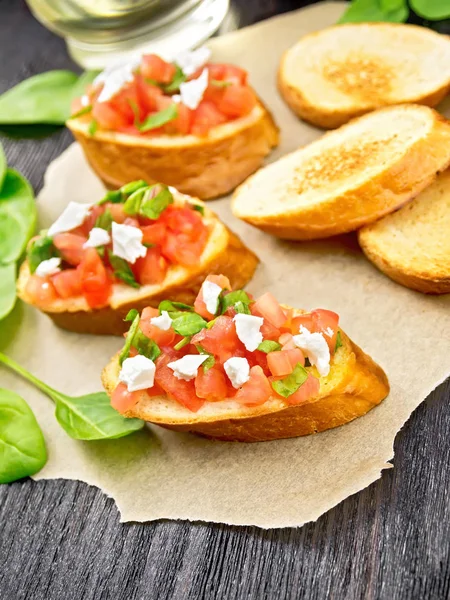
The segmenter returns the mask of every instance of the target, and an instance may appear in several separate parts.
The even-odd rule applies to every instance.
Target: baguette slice
[[[450,123],[431,108],[417,105],[402,105],[378,110],[359,118],[269,165],[254,175],[236,190],[231,207],[235,216],[281,238],[303,240],[327,237],[351,231],[374,221],[398,208],[413,198],[433,181],[437,174],[450,164]]]
[[[189,269],[179,265],[170,267],[166,277],[162,284],[144,285],[138,289],[132,288],[124,284],[115,284],[109,306],[98,309],[91,309],[82,295],[68,300],[58,299],[44,311],[59,327],[80,333],[115,335],[122,335],[130,326],[124,320],[130,309],[134,308],[140,311],[147,306],[157,307],[162,300],[168,299],[192,305],[207,274],[225,274],[235,288],[241,288],[251,279],[259,261],[255,254],[245,246],[239,238],[224,225],[212,211],[204,206],[204,220],[212,229],[206,246],[195,268]],[[31,272],[25,260],[20,269],[17,285],[18,296],[26,303],[33,304],[26,292],[26,284]],[[195,200],[195,204],[203,204]]]
[[[98,131],[93,135],[89,134],[87,123],[79,119],[70,119],[66,124],[81,145],[88,161],[95,172],[109,188],[117,188],[130,181],[142,179],[151,184],[159,182],[176,187],[180,192],[204,199],[209,199],[228,193],[260,167],[264,158],[278,143],[278,130],[268,110],[260,102],[248,116],[215,127],[207,137],[166,135],[145,138],[114,132]]]
[[[296,114],[303,119],[323,128],[335,128],[360,115],[383,106],[404,103],[416,103],[435,107],[450,91],[450,38],[422,27],[402,24],[374,23],[361,23],[335,26],[306,36],[285,53],[281,61],[278,76],[278,86],[283,97]]]
[[[320,378],[320,391],[317,396],[297,406],[290,406],[278,397],[270,399],[259,407],[246,407],[232,400],[208,402],[195,414],[166,396],[150,397],[143,390],[140,401],[125,416],[136,417],[175,431],[192,432],[206,437],[224,441],[256,442],[301,436],[319,432],[345,424],[365,414],[383,400],[389,394],[389,383],[383,370],[341,331],[342,345],[333,356],[329,376]],[[102,383],[110,396],[117,385],[120,367],[117,353],[102,372]]]
[[[378,268],[392,279],[409,288],[428,294],[443,294],[450,293],[450,171],[446,171],[437,178],[435,182],[405,207],[373,224],[358,231],[359,242],[365,254]]]

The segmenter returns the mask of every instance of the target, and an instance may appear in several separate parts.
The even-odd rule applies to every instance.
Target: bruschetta
[[[339,325],[339,316],[332,311],[321,309],[306,312],[280,305],[271,293],[266,293],[256,299],[242,290],[232,291],[229,280],[223,275],[207,276],[193,305],[189,306],[167,301],[139,312],[131,311],[127,318],[131,324],[124,346],[103,371],[102,380],[114,408],[128,417],[136,417],[173,430],[191,432],[219,440],[253,442],[307,435],[342,425],[366,413],[381,402],[389,392],[388,380],[382,369],[344,334]]]
[[[278,130],[270,114],[248,83],[246,71],[236,66],[208,62],[210,53],[206,47],[184,53],[173,62],[167,62],[157,55],[146,55],[102,72],[81,98],[75,99],[72,116],[67,125],[81,145],[92,168],[109,188],[116,188],[133,180],[142,179],[149,183],[161,182],[176,187],[181,192],[204,199],[212,198],[228,193],[260,167],[264,158],[278,142]]]
[[[31,240],[27,249],[27,257],[21,267],[18,282],[18,295],[24,301],[37,307],[49,316],[59,327],[83,333],[121,335],[127,328],[124,318],[131,308],[157,307],[164,298],[168,297],[177,302],[190,303],[194,301],[207,273],[225,273],[235,285],[244,286],[251,278],[259,260],[201,201],[181,194],[174,189],[161,184],[149,185],[142,181],[136,181],[109,193],[96,204],[69,203],[65,210],[49,229]]]

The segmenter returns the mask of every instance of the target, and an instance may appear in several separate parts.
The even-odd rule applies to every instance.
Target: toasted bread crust
[[[222,274],[228,277],[232,286],[238,289],[244,287],[253,275],[258,263],[258,259],[255,254],[246,247],[237,236],[224,226],[224,233],[227,237],[219,252],[210,255],[207,260],[191,271],[172,285],[162,285],[158,293],[137,299],[133,299],[132,290],[128,301],[115,308],[109,306],[97,309],[70,311],[42,311],[53,320],[56,325],[64,329],[80,333],[86,333],[100,335],[122,335],[130,326],[124,320],[130,309],[134,308],[141,312],[147,305],[157,307],[162,300],[168,299],[189,304],[193,303],[204,280],[208,274]],[[29,276],[28,266],[26,260],[21,266],[18,284],[18,296],[27,303],[31,303],[25,292],[26,283]]]
[[[149,183],[161,182],[176,187],[180,192],[204,199],[209,199],[226,194],[232,190],[260,167],[264,158],[279,142],[278,130],[270,113],[261,102],[248,116],[215,128],[213,135],[200,138],[193,136],[166,136],[151,138],[142,138],[102,131],[97,132],[92,136],[88,133],[86,123],[77,119],[67,121],[67,125],[81,145],[91,166],[107,187],[116,188],[128,182],[142,178]]]
[[[236,408],[232,414],[203,417],[195,413],[175,419],[166,419],[152,413],[152,400],[144,392],[142,399],[125,416],[140,418],[172,430],[195,433],[210,438],[225,441],[255,442],[302,436],[316,433],[345,424],[365,414],[383,400],[389,392],[389,383],[383,370],[341,331],[343,346],[338,352],[343,352],[346,362],[343,372],[334,384],[328,380],[327,385],[332,388],[327,391],[322,379],[319,396],[297,406],[288,406],[281,402],[270,405],[270,401],[261,406],[248,409]],[[102,373],[102,382],[108,394],[112,394],[118,382],[119,364],[117,354]]]
[[[447,120],[432,109],[416,106],[434,114],[434,122],[427,135],[419,138],[397,162],[388,166],[383,170],[369,179],[364,180],[354,187],[337,194],[329,202],[299,207],[286,213],[281,212],[275,215],[267,215],[249,214],[244,200],[241,199],[257,179],[258,172],[235,190],[232,202],[232,209],[235,216],[277,237],[295,240],[309,240],[328,237],[352,231],[373,222],[397,209],[412,199],[433,182],[437,175],[450,165],[450,124]],[[341,131],[356,124],[361,120],[370,118],[370,114],[361,117],[342,127]],[[403,109],[414,105],[381,108],[377,113]],[[337,135],[336,131],[324,135]],[[277,198],[272,198],[267,200],[273,202]]]

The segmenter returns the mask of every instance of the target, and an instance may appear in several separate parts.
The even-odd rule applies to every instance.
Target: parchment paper
[[[281,242],[231,217],[227,198],[210,204],[259,256],[262,263],[248,289],[256,295],[270,289],[283,303],[305,308],[326,307],[339,312],[343,329],[388,372],[392,394],[378,407],[349,425],[314,436],[266,443],[246,444],[213,442],[151,426],[136,435],[110,442],[78,442],[70,439],[55,421],[52,402],[8,371],[0,370],[0,384],[22,394],[31,404],[44,431],[50,459],[36,479],[61,478],[78,479],[99,487],[116,501],[123,521],[148,521],[163,518],[199,520],[245,525],[254,524],[264,528],[298,526],[313,520],[351,494],[375,481],[393,456],[393,439],[414,409],[450,372],[450,296],[428,297],[399,286],[378,272],[360,253],[353,235],[331,241],[298,244]],[[2,324],[2,349],[49,384],[67,393],[80,394],[100,389],[100,370],[122,343],[119,338],[82,336],[60,330],[38,311],[20,304],[11,318]],[[298,121],[283,104],[274,87],[276,69],[281,53],[303,34],[336,22],[342,10],[342,4],[323,3],[214,40],[211,44],[216,59],[244,65],[250,72],[252,82],[274,113],[282,131],[282,144],[272,159],[320,135],[319,131]],[[49,167],[44,188],[38,199],[42,225],[54,220],[69,200],[92,202],[102,195],[102,187],[88,167],[76,143]]]

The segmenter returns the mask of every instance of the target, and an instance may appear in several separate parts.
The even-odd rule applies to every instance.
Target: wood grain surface
[[[324,599],[443,600],[450,597],[450,417],[449,413],[450,383],[443,384],[419,407],[397,437],[395,448],[395,468],[384,472],[381,479],[362,492],[348,499],[313,523],[298,529],[269,530],[183,522],[120,525],[116,505],[95,488],[73,481],[23,481],[0,487],[0,600],[200,599]],[[30,15],[24,3],[18,0],[0,0],[0,92],[30,75],[50,69],[71,67],[63,42],[39,25]],[[68,131],[62,130],[43,140],[16,140],[2,137],[10,165],[24,173],[39,191],[46,166],[72,141]],[[232,11],[223,28],[238,27],[302,5],[298,2],[244,0],[232,2]],[[428,368],[424,356],[423,369]]]

